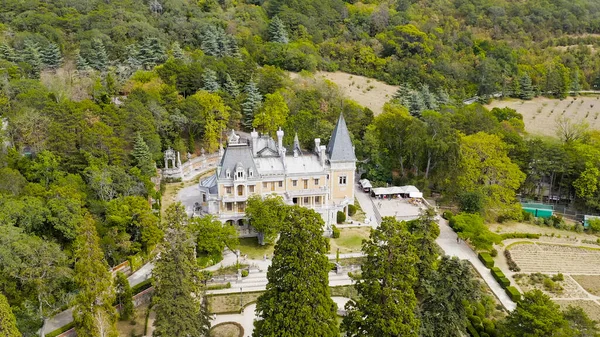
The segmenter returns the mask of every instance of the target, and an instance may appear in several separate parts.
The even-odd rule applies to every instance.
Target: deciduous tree
[[[264,133],[275,135],[277,129],[285,125],[287,117],[289,113],[289,109],[282,95],[278,92],[266,95],[264,103],[255,115],[252,126],[259,129]]]
[[[250,221],[251,226],[258,232],[258,241],[260,245],[268,244],[272,244],[284,224],[284,219],[286,218],[288,210],[281,196],[278,196],[273,194],[263,198],[257,195],[253,196],[248,199],[246,209],[245,211]]]

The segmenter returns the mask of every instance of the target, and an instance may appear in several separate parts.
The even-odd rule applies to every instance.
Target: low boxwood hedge
[[[136,285],[131,288],[133,296],[134,295],[136,295],[149,288],[152,287],[153,282],[153,278],[150,278]]]
[[[73,328],[75,324],[76,323],[72,322],[68,324],[49,333],[45,334],[46,337],[55,337]]]
[[[498,281],[503,288],[505,288],[509,286],[510,286],[510,280],[508,278],[504,277],[503,277],[498,280]]]
[[[540,234],[526,233],[520,233],[514,232],[512,233],[505,233],[501,234],[501,236],[503,240],[508,239],[523,238],[534,239],[538,239],[540,238]]]
[[[485,252],[483,252],[478,254],[478,256],[481,261],[487,268],[491,268],[494,267],[494,261],[490,254]]]
[[[507,294],[511,299],[512,300],[516,302],[521,300],[521,293],[513,286],[507,286],[505,290]]]

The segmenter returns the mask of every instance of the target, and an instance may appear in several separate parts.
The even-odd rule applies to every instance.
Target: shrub
[[[522,214],[524,222],[525,221],[531,221],[532,217],[532,214],[524,210],[522,210]]]
[[[450,211],[445,211],[442,213],[442,217],[447,220],[448,220],[452,219],[453,215],[454,214]]]
[[[498,253],[497,249],[493,248],[490,253],[491,257],[495,257],[499,254]]]
[[[511,299],[512,300],[516,302],[521,300],[521,293],[513,286],[509,286],[505,288],[505,290],[507,294]]]
[[[479,253],[479,255],[478,256],[481,261],[487,268],[492,268],[494,265],[494,261],[490,254],[488,253]]]
[[[243,277],[247,277],[249,275],[249,271],[245,269],[241,271],[241,276]]]
[[[348,215],[351,216],[355,215],[357,211],[357,207],[354,205],[350,204],[349,206],[348,204]]]
[[[538,239],[540,238],[540,234],[528,233],[520,233],[514,232],[512,233],[505,233],[501,234],[501,236],[503,240],[509,239],[522,238],[534,239]]]
[[[505,258],[506,256],[508,267],[509,265],[509,270],[516,272],[520,272],[520,268],[512,258],[512,256],[509,250],[505,250],[504,252]]]
[[[500,283],[502,282],[500,281],[502,278],[506,278],[505,274],[497,267],[493,267],[492,269],[491,267],[491,271],[493,278]]]
[[[346,219],[346,216],[344,212],[338,211],[337,214],[337,223],[340,224],[344,223]]]
[[[508,287],[509,285],[510,287],[510,281],[509,279],[505,277],[501,277],[498,281],[500,285],[504,288]]]
[[[339,238],[341,233],[340,234],[340,230],[334,225],[332,227],[332,237],[335,238]]]
[[[564,275],[561,273],[557,273],[559,274],[554,275],[552,278],[553,281],[564,281]]]
[[[468,332],[471,337],[480,337],[479,333],[478,333],[472,325],[471,323],[468,323],[467,328]]]

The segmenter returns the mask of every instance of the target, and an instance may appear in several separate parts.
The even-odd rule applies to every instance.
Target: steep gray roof
[[[345,121],[343,115],[340,115],[339,119],[333,131],[332,136],[329,142],[327,149],[329,156],[329,161],[355,161],[356,159],[353,146],[351,140],[349,132]]]
[[[234,177],[236,165],[241,164],[247,174],[249,168],[252,168],[255,175],[257,172],[254,161],[252,157],[252,152],[250,147],[245,145],[241,145],[237,146],[230,146],[226,148],[222,159],[220,164],[221,170],[219,178],[226,179],[226,171],[229,169],[231,173],[231,177]]]

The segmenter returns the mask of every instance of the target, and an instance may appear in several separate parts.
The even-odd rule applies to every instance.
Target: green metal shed
[[[552,205],[548,205],[537,203],[521,203],[522,207],[523,210],[531,214],[536,217],[547,218],[551,217],[553,214],[553,207]]]

